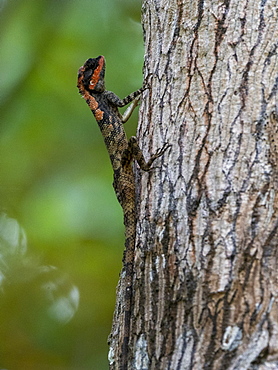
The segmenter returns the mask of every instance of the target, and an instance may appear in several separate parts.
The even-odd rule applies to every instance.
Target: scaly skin
[[[114,180],[113,185],[119,202],[123,210],[125,230],[125,251],[123,261],[125,273],[124,285],[125,289],[124,328],[124,337],[122,345],[121,370],[126,370],[128,367],[128,345],[130,334],[130,329],[132,298],[132,287],[133,275],[134,253],[136,233],[135,180],[132,165],[133,160],[137,161],[141,169],[145,171],[149,171],[154,160],[162,155],[168,146],[164,146],[161,150],[159,150],[146,162],[138,145],[136,137],[131,137],[129,141],[124,130],[122,118],[117,107],[123,107],[140,95],[143,90],[142,88],[122,99],[112,92],[105,90],[104,76],[105,74],[105,60],[103,56],[98,57],[88,59],[78,71],[78,89],[93,113],[102,133],[110,158],[114,173]]]

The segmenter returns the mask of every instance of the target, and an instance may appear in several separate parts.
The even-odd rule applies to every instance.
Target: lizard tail
[[[125,289],[124,296],[124,336],[122,346],[122,365],[121,370],[127,370],[128,368],[129,341],[131,324],[132,300],[133,292],[132,293],[133,279],[134,251],[135,247],[136,224],[135,207],[135,202],[132,200],[127,203],[124,210],[125,239],[125,249],[123,261],[125,273],[124,280],[125,281],[124,285]]]

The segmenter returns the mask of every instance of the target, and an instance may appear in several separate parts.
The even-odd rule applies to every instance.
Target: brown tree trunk
[[[278,186],[278,114],[276,105],[278,80],[277,48],[278,44],[278,2],[269,0],[226,0],[222,1],[172,0],[144,0],[143,5],[143,24],[145,40],[145,78],[151,86],[143,95],[138,136],[146,157],[167,142],[173,146],[155,164],[156,168],[150,174],[137,171],[138,185],[138,216],[134,284],[134,297],[130,343],[130,369],[278,369],[278,202],[277,190]],[[111,369],[119,369],[118,359],[120,338],[116,335],[122,322],[122,293],[120,287],[112,334]]]

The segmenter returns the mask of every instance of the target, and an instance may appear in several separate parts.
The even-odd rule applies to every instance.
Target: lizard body
[[[126,105],[132,101],[138,102],[138,98],[143,90],[142,88],[122,99],[112,92],[105,90],[104,75],[105,77],[105,60],[103,56],[88,59],[78,71],[78,89],[93,113],[103,136],[113,169],[114,175],[114,179],[113,186],[120,204],[123,210],[125,230],[125,249],[123,263],[125,272],[124,281],[124,335],[122,347],[121,369],[126,370],[128,362],[128,345],[130,333],[132,294],[133,269],[136,232],[135,181],[132,164],[135,159],[143,171],[149,171],[154,160],[162,155],[167,148],[166,146],[159,150],[146,162],[138,145],[136,137],[131,137],[128,141],[123,125],[123,119],[117,108]]]

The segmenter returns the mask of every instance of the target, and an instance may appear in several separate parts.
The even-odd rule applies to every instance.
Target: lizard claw
[[[163,148],[159,148],[154,155],[157,158],[163,155],[166,150],[171,147],[172,147],[172,145],[166,142],[162,147]]]

